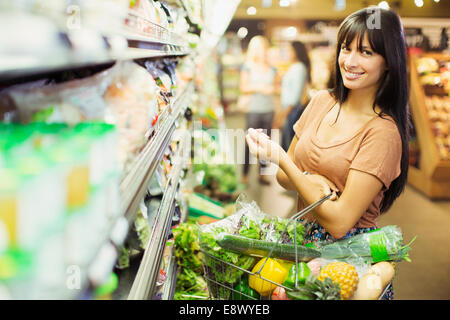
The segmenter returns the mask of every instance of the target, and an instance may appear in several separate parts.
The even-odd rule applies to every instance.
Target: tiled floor
[[[402,229],[405,241],[409,242],[417,234],[417,238],[413,245],[410,253],[411,263],[407,262],[398,263],[396,268],[397,272],[394,281],[394,298],[399,300],[408,299],[432,300],[450,299],[450,201],[431,201],[413,188],[408,185],[405,191],[397,200],[388,212],[381,216],[378,222],[379,226],[396,225]],[[268,186],[262,186],[257,181],[257,166],[252,166],[249,178],[249,184],[246,192],[249,198],[255,200],[263,212],[281,216],[287,216],[295,212],[296,202],[296,197],[294,193],[285,191],[276,181],[275,177],[271,177],[272,183]],[[244,124],[243,116],[227,116],[227,128],[243,128]],[[236,150],[235,152],[243,152],[243,150]]]

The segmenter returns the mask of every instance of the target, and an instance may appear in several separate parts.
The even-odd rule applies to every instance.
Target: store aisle
[[[397,274],[394,280],[394,298],[399,300],[410,299],[433,300],[450,299],[450,255],[448,251],[450,243],[450,201],[431,201],[413,188],[407,185],[404,193],[400,196],[388,212],[380,217],[378,222],[380,227],[388,225],[397,225],[402,229],[405,241],[409,242],[417,234],[417,238],[412,247],[410,255],[412,263],[402,262],[397,265]],[[268,187],[258,183],[257,166],[251,166],[249,181],[246,192],[249,198],[255,200],[263,212],[285,217],[295,212],[297,202],[295,193],[284,190],[276,181],[274,176],[270,177],[271,183]],[[226,124],[228,129],[240,129],[245,128],[245,117],[239,114],[227,115]],[[238,153],[245,150],[234,150]],[[243,170],[240,165],[239,172]]]
[[[408,241],[418,235],[410,253],[411,263],[405,262],[399,263],[397,269],[398,273],[394,279],[395,299],[421,299],[425,300],[450,299],[450,255],[448,250],[450,243],[450,201],[431,201],[412,187],[408,186],[405,191],[394,204],[390,211],[380,217],[379,222],[380,226],[390,225],[394,224],[400,226],[403,232],[405,240]]]

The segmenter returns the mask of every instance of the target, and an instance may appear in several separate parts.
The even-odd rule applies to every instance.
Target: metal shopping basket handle
[[[272,253],[275,248],[280,242],[288,227],[291,222],[294,222],[294,231],[296,228],[296,224],[298,219],[302,217],[309,212],[322,203],[330,198],[334,193],[330,193],[319,200],[311,204],[295,214],[289,219],[283,231],[275,244],[271,249],[269,253],[264,261],[261,266],[259,270],[253,274],[258,275],[261,277],[260,273],[264,267],[265,264],[270,257]],[[294,235],[295,255],[295,265],[299,264],[298,263],[297,248],[297,232],[295,230]]]

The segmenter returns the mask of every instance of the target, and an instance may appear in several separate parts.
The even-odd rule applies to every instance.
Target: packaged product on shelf
[[[102,98],[103,95],[109,86],[114,83],[116,77],[120,72],[120,65],[98,73],[91,77],[74,80],[58,84],[49,85],[45,85],[41,87],[31,86],[23,86],[13,87],[5,91],[3,94],[9,97],[18,116],[19,121],[24,124],[36,121],[67,123],[71,125],[88,120],[103,120],[107,116],[106,105]]]
[[[450,159],[450,115],[450,97],[444,96],[433,95],[431,96],[425,96],[425,105],[428,111],[428,115],[431,122],[431,128],[435,137],[435,141],[437,145],[438,151],[441,159],[446,160]]]
[[[157,15],[157,19],[155,22],[162,27],[166,29],[170,28],[169,27],[169,24],[168,17],[166,12],[159,1],[153,1],[153,5],[156,9]]]
[[[220,204],[205,196],[201,194],[196,193],[192,193],[188,198],[189,204],[189,215],[192,217],[197,217],[206,216],[210,217],[214,219],[221,219],[225,217],[225,210]]]
[[[125,243],[119,248],[118,253],[118,259],[115,266],[117,269],[121,270],[125,269],[129,267],[132,260],[140,255],[145,250],[151,235],[151,231],[149,227],[149,220],[148,216],[153,214],[153,208],[148,208],[150,212],[147,213],[147,206],[141,201],[139,208],[135,214],[134,219],[127,236]],[[159,208],[159,202],[157,207]]]
[[[112,300],[112,295],[115,291],[117,289],[119,280],[117,274],[113,272],[109,275],[109,276],[106,282],[100,285],[94,289],[94,299],[99,300]]]
[[[130,1],[130,7],[132,14],[128,16],[124,23],[131,28],[131,30],[146,34],[150,36],[157,36],[153,31],[152,25],[148,22],[158,23],[159,18],[157,10],[153,4],[153,1],[137,0],[135,1]]]
[[[111,68],[87,78],[74,80],[54,85],[48,85],[36,88],[36,86],[12,88],[3,93],[3,102],[7,101],[13,104],[14,109],[22,123],[29,123],[35,121],[41,121],[49,123],[56,122],[62,122],[72,125],[88,121],[102,121],[116,125],[118,133],[118,148],[120,169],[127,168],[145,143],[145,135],[155,123],[154,119],[159,115],[160,109],[157,102],[157,86],[155,82],[145,69],[132,62],[118,63]]]
[[[450,91],[450,61],[427,56],[423,56],[415,59],[416,66],[419,77],[419,81],[424,87],[425,93],[431,95],[437,93],[448,94]]]
[[[195,63],[192,57],[189,56],[185,58],[177,65],[176,72],[177,81],[176,81],[178,84],[183,83],[187,83],[191,81],[194,77],[195,75]]]
[[[156,62],[145,61],[145,67],[155,80],[158,87],[158,95],[157,95],[160,111],[164,110],[170,103],[170,98],[174,96],[173,88],[173,84],[170,76],[163,69],[164,65]]]
[[[416,65],[419,75],[435,72],[437,72],[439,68],[438,62],[434,58],[428,57],[423,57],[416,59]]]
[[[189,25],[186,20],[186,13],[182,8],[174,6],[173,5],[170,9],[170,15],[172,22],[171,24],[169,21],[169,30],[170,30],[174,33],[180,35],[184,35],[188,32],[189,28]]]
[[[51,162],[46,155],[34,149],[31,138],[31,134],[27,134],[27,139],[19,136],[27,130],[23,127],[11,125],[12,129],[9,136],[4,131],[2,136],[9,140],[10,145],[2,148],[0,157],[4,159],[0,167],[2,171],[2,184],[4,193],[2,193],[2,207],[1,214],[7,228],[1,228],[3,233],[2,239],[6,241],[1,247],[17,246],[18,248],[33,249],[48,227],[62,219],[65,212],[66,200],[65,182],[62,171]]]
[[[145,137],[147,132],[152,126],[152,119],[159,114],[157,103],[157,88],[154,80],[144,69],[133,63],[124,63],[120,78],[114,83],[109,86],[103,98],[110,111],[118,130],[119,138],[118,146],[119,154],[119,163],[124,167],[124,171],[127,172],[130,165],[145,143],[146,141]]]
[[[40,121],[26,125],[14,124],[1,124],[0,157],[1,184],[0,201],[1,239],[6,239],[0,246],[6,250],[15,250],[23,255],[28,253],[32,277],[29,282],[30,292],[34,298],[54,297],[57,288],[65,288],[66,270],[67,266],[74,265],[84,268],[91,260],[107,236],[107,232],[117,214],[119,197],[117,173],[115,169],[114,126],[103,123],[84,123],[80,126],[70,127],[62,123],[45,124]],[[101,142],[100,148],[108,158],[92,158],[92,147]],[[102,176],[92,175],[92,170],[103,167]],[[59,292],[66,296],[68,292]],[[108,207],[113,204],[114,208]]]

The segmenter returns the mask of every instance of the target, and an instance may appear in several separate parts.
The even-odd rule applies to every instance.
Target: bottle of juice
[[[86,142],[81,140],[70,134],[68,134],[61,137],[61,141],[47,150],[50,159],[59,166],[61,167],[65,174],[66,205],[69,210],[85,206],[87,203],[89,195],[89,177],[88,150]]]
[[[107,176],[117,171],[117,134],[114,125],[96,122],[79,123],[73,128],[76,135],[89,139],[90,157],[89,161],[90,163],[90,182],[93,187],[104,182]]]
[[[17,218],[18,212],[17,197],[17,193],[19,186],[19,179],[17,174],[13,169],[4,167],[0,169],[0,254],[17,245]]]

